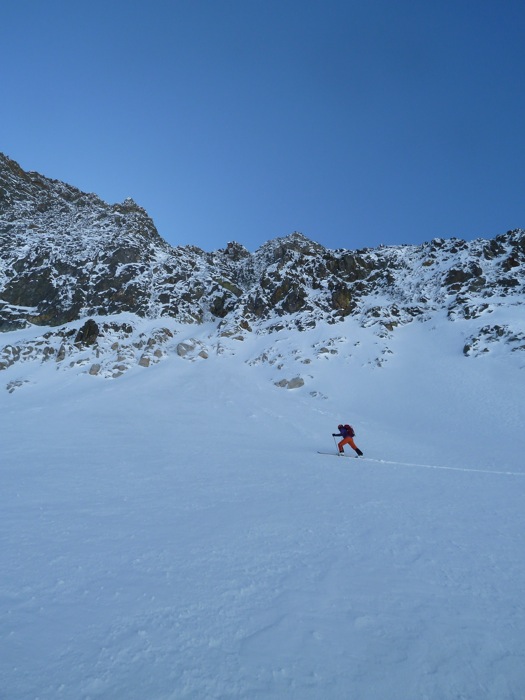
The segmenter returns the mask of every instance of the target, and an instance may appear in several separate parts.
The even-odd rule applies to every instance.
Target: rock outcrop
[[[253,253],[237,242],[229,242],[225,248],[210,253],[192,246],[172,247],[160,237],[149,215],[131,199],[112,205],[61,182],[24,170],[16,163],[0,153],[0,328],[7,342],[0,351],[0,370],[28,357],[78,362],[86,351],[96,354],[113,347],[114,358],[109,365],[91,356],[89,374],[117,376],[130,365],[130,357],[144,367],[162,358],[167,337],[161,319],[184,324],[214,323],[216,340],[208,344],[221,353],[221,339],[241,340],[251,333],[269,334],[288,328],[308,330],[320,323],[336,325],[351,317],[363,327],[373,327],[378,336],[388,336],[399,326],[444,313],[450,321],[486,319],[465,344],[464,356],[479,355],[494,343],[505,342],[515,351],[524,350],[523,329],[497,326],[487,318],[497,307],[525,305],[525,231],[517,229],[486,240],[435,239],[421,245],[384,246],[364,250],[327,249],[297,232],[270,241]],[[144,339],[136,328],[125,330],[127,323],[100,320],[120,314],[158,321],[158,334]],[[181,358],[205,359],[211,350],[189,335],[174,344],[174,350]],[[9,331],[44,326],[32,345],[8,343]],[[295,377],[285,384],[295,384]]]

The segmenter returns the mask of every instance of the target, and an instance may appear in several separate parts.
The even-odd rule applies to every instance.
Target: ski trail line
[[[525,476],[525,472],[500,471],[484,469],[475,469],[437,465],[433,465],[412,463],[408,463],[370,458],[364,457],[366,458],[358,458],[366,461],[370,461],[382,464],[387,464],[411,467],[442,470],[447,470],[497,475],[520,476]]]

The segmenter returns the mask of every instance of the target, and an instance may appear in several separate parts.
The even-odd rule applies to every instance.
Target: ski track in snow
[[[359,457],[358,461],[372,462],[380,464],[385,464],[399,466],[412,467],[430,469],[445,470],[489,474],[516,476],[520,477],[525,476],[525,472],[501,471],[486,469],[478,469],[454,467],[439,465],[418,464],[365,457]],[[340,456],[335,453],[318,453],[321,454],[329,454],[335,456]],[[344,455],[342,456],[352,458],[354,455]]]
[[[451,467],[440,465],[414,464],[405,462],[397,462],[379,459],[370,459],[369,461],[378,462],[382,464],[389,464],[401,466],[431,469],[455,471],[459,471],[473,473],[492,474],[499,475],[516,476],[520,477],[525,476],[524,472],[501,471],[486,469],[478,469],[455,467]]]
[[[423,700],[521,700],[525,695],[525,560],[525,517],[523,479],[523,456],[523,371],[517,363],[470,362],[448,351],[445,325],[439,352],[429,329],[414,326],[397,334],[393,358],[381,369],[342,354],[308,366],[311,377],[304,390],[277,390],[273,366],[248,367],[232,356],[192,363],[173,357],[152,368],[109,381],[43,367],[34,370],[40,381],[0,397],[3,421],[0,557],[0,699],[5,700],[157,700],[249,698],[307,700]],[[330,435],[341,420],[355,425],[357,443],[371,458],[323,462],[316,450],[334,448]],[[254,341],[242,348],[246,358],[261,352]]]

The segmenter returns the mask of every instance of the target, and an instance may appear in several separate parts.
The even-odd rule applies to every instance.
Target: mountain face
[[[12,331],[45,327],[44,335],[27,355],[63,360],[74,348],[100,348],[103,336],[119,343],[126,337],[137,343],[135,323],[121,320],[124,313],[145,321],[158,320],[156,333],[166,339],[172,331],[161,320],[185,324],[215,323],[216,344],[224,337],[245,338],[251,333],[268,334],[284,329],[309,330],[321,323],[336,325],[350,318],[363,327],[371,327],[379,337],[393,332],[396,327],[444,313],[452,321],[482,319],[462,348],[465,356],[486,352],[487,343],[504,341],[511,350],[525,350],[524,328],[491,323],[491,313],[498,308],[525,304],[525,230],[513,230],[489,240],[436,239],[419,246],[390,246],[360,250],[329,250],[298,233],[270,241],[253,253],[234,241],[212,254],[191,246],[173,248],[160,237],[149,215],[131,199],[111,206],[93,195],[33,172],[24,172],[19,165],[0,153],[0,329],[7,339]],[[0,368],[8,367],[24,355],[24,348],[10,344],[0,351]],[[151,343],[158,350],[159,338]]]

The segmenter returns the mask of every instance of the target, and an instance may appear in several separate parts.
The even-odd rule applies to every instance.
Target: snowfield
[[[58,372],[52,363],[16,365],[2,373],[3,385],[23,372],[28,381],[12,393],[0,392],[3,427],[0,502],[2,517],[0,556],[0,699],[5,700],[160,700],[205,699],[318,700],[522,700],[525,696],[525,353],[497,347],[480,357],[464,357],[465,322],[436,318],[425,323],[413,322],[384,339],[351,321],[296,334],[289,331],[231,342],[227,352],[190,362],[173,353],[152,368],[135,367],[116,381],[87,375],[84,368]],[[319,455],[317,450],[335,450],[332,434],[339,422],[351,422],[366,460]],[[276,387],[275,380],[302,375],[305,386],[292,390]],[[497,311],[520,325],[519,308]],[[274,363],[253,360],[273,353],[280,356]],[[333,352],[313,353],[331,339]]]

